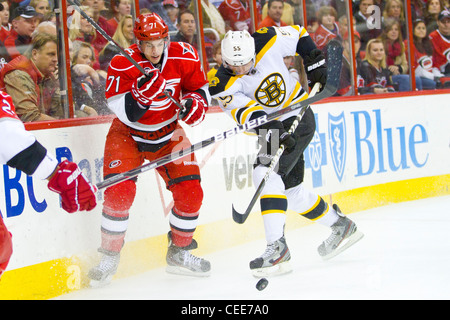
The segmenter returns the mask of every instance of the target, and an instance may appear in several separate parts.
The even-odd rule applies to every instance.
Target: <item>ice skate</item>
[[[90,287],[95,288],[101,287],[107,285],[111,282],[113,276],[116,272],[119,264],[120,258],[120,253],[112,254],[108,252],[103,252],[103,254],[100,263],[96,266],[90,269],[88,276],[90,279]]]
[[[293,271],[292,270],[289,261],[291,257],[289,249],[286,243],[285,237],[284,236],[279,239],[267,245],[265,252],[259,257],[255,259],[250,262],[250,268],[252,272],[255,277],[263,277],[279,275]]]
[[[194,239],[190,245],[186,247],[181,247],[175,246],[171,240],[171,234],[169,231],[168,237],[169,241],[169,245],[166,257],[167,266],[166,268],[166,272],[173,274],[187,275],[201,277],[206,277],[210,275],[210,268],[211,270],[210,262],[202,258],[192,255],[189,251],[197,248],[197,243]]]
[[[342,214],[338,206],[334,203],[333,207],[337,212],[340,216],[337,222],[331,226],[332,233],[318,248],[319,255],[325,260],[332,258],[347,249],[361,239],[364,235],[362,232],[358,231],[355,223],[351,220]]]

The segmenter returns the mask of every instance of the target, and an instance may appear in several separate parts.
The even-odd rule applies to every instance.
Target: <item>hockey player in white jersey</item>
[[[70,213],[77,211],[92,210],[96,205],[96,187],[89,182],[76,164],[65,160],[61,163],[39,143],[31,132],[26,131],[23,123],[16,114],[12,99],[8,94],[0,91],[0,130],[1,134],[0,145],[0,164],[6,164],[38,179],[43,180],[47,179],[49,189],[60,194],[63,209]],[[8,265],[13,249],[11,235],[4,223],[2,216],[0,214],[0,277]]]
[[[255,186],[259,185],[267,171],[269,165],[280,144],[285,144],[285,150],[279,161],[277,170],[270,175],[260,196],[260,203],[265,229],[267,248],[263,254],[250,262],[250,268],[255,276],[267,276],[291,271],[289,264],[290,254],[284,234],[287,209],[292,210],[309,219],[331,228],[332,234],[318,248],[319,255],[326,259],[332,257],[360,239],[362,235],[357,229],[355,223],[341,213],[335,204],[332,209],[321,197],[306,189],[303,184],[304,168],[303,152],[310,142],[315,132],[315,121],[313,111],[308,107],[295,132],[291,135],[288,131],[299,111],[288,112],[278,119],[257,128],[256,132],[262,147],[259,152],[254,166],[253,177]],[[311,87],[318,81],[323,87],[327,79],[325,58],[321,51],[317,49],[306,30],[300,26],[295,26],[263,28],[251,35],[246,31],[229,31],[222,41],[222,55],[223,63],[210,83],[210,95],[219,101],[220,107],[240,125],[305,99],[309,96],[297,80],[291,78],[282,58],[299,54],[303,59],[309,83]]]

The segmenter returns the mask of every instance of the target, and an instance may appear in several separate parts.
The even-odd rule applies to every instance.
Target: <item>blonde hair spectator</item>
[[[79,12],[75,10],[72,16],[71,15],[70,25],[68,26],[69,30],[69,39],[73,41],[78,39],[84,37],[84,35],[89,35],[95,38],[96,34],[95,30],[90,23],[83,18]],[[88,15],[91,17],[93,13],[91,8],[86,6],[81,6],[80,9],[84,11]]]
[[[366,54],[364,60],[369,62],[372,65],[379,65],[379,67],[384,68],[386,68],[387,67],[386,62],[386,54],[384,54],[384,57],[379,61],[375,61],[374,57],[371,54],[371,49],[374,44],[382,44],[384,49],[384,47],[383,42],[379,39],[372,39],[367,43],[366,50]]]

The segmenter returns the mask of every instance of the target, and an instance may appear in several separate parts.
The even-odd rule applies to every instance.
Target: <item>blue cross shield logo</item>
[[[330,148],[331,152],[331,156],[334,168],[339,181],[341,181],[344,173],[346,160],[346,150],[347,144],[346,129],[344,113],[343,111],[340,115],[336,116],[329,114],[328,121],[328,128]]]
[[[322,175],[322,166],[327,165],[326,146],[326,134],[319,131],[318,116],[317,114],[314,114],[316,123],[316,130],[312,139],[310,143],[306,149],[304,153],[305,159],[305,168],[311,168],[312,172],[312,184],[314,188],[323,186]]]

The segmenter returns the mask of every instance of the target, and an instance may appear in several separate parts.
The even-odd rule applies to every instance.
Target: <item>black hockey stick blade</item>
[[[234,221],[239,224],[243,224],[246,220],[259,197],[260,194],[265,185],[266,180],[262,180],[249,205],[244,213],[239,213],[239,212],[235,210],[234,205],[232,205],[232,216]]]
[[[336,92],[339,84],[342,64],[342,57],[343,49],[341,44],[335,40],[331,40],[327,46],[328,57],[327,72],[327,82],[324,89],[319,93],[305,100],[305,102],[298,104],[304,107],[307,100],[308,101],[308,105],[326,98],[333,96]],[[263,189],[265,185],[266,180],[263,180],[254,194],[249,205],[244,213],[238,212],[232,204],[232,217],[235,222],[239,224],[244,224]],[[292,106],[290,111],[297,109],[299,107]],[[269,114],[269,119],[271,118]]]
[[[243,224],[249,215],[250,213],[248,209],[249,207],[247,209],[244,213],[240,213],[236,211],[233,204],[232,205],[232,216],[234,221],[239,224]]]
[[[327,45],[327,82],[324,89],[327,89],[329,95],[331,96],[335,94],[338,88],[340,82],[341,70],[342,68],[343,50],[342,44],[338,41],[332,38]]]

